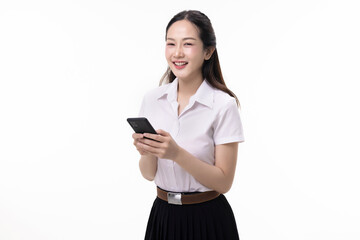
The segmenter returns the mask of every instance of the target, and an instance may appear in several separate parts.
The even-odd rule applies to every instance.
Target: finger
[[[143,155],[147,154],[147,150],[146,152],[141,146],[136,145],[136,150],[142,155]]]
[[[137,150],[139,151],[143,151],[147,152],[147,150],[146,146],[149,146],[149,145],[146,144],[141,142],[142,141],[137,141],[135,145]],[[153,148],[155,147],[150,146],[151,147]],[[148,140],[151,141],[153,140]]]
[[[138,139],[134,139],[133,144],[136,146],[137,143],[143,139],[144,138],[136,138]]]
[[[138,145],[141,149],[149,153],[150,154],[157,156],[159,150],[158,149],[140,142],[139,141]]]
[[[140,139],[138,140],[134,140],[134,143],[133,143],[140,155],[153,155],[149,152],[147,151],[142,147],[145,145],[140,145],[143,143],[139,142],[142,140]],[[152,141],[151,139],[150,141]]]
[[[144,137],[143,134],[135,133],[132,134],[133,139],[140,139]]]
[[[162,143],[152,140],[145,138],[138,141],[140,142],[150,146],[157,148],[160,148],[162,145]]]
[[[137,151],[143,151],[143,150],[139,144],[139,142],[137,141],[133,143],[135,144],[134,145]]]
[[[144,137],[152,139],[159,142],[163,142],[165,141],[165,137],[157,134],[144,133]]]
[[[171,135],[167,132],[161,129],[156,130],[157,133],[163,136],[169,136]]]

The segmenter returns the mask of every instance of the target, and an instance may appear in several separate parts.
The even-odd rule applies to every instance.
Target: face
[[[197,29],[192,23],[186,20],[181,20],[172,24],[168,30],[167,34],[165,55],[169,66],[176,77],[180,80],[186,81],[190,81],[199,79],[203,80],[202,77],[202,66],[205,60],[210,59],[209,54],[205,51]]]

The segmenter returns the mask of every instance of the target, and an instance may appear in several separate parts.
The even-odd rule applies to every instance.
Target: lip
[[[188,63],[189,62],[183,61],[174,61],[173,64],[174,65],[176,69],[181,69],[185,68]],[[176,65],[176,63],[185,63],[182,65]]]

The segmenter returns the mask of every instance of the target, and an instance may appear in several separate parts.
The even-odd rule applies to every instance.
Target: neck
[[[191,96],[195,94],[198,88],[199,88],[203,81],[203,79],[200,75],[200,77],[193,79],[189,81],[178,79],[178,94],[180,95],[187,96]]]

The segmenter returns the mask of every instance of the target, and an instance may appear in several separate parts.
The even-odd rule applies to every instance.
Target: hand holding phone
[[[145,143],[139,139],[143,138],[133,133],[134,144],[141,155],[146,155],[148,154],[159,158],[174,159],[181,149],[174,140],[171,136],[171,134],[166,131],[159,129],[157,133],[146,118],[128,118],[127,120],[136,133],[141,133],[139,134],[147,133],[156,134],[161,136],[161,142],[167,144],[157,144],[146,142],[149,144],[144,144],[152,149],[151,153],[141,147],[139,149],[137,146],[138,141]],[[150,138],[143,137],[149,139],[153,141],[160,142]]]
[[[147,118],[141,117],[137,118],[127,118],[127,120],[130,125],[136,133],[140,133],[141,134],[146,133],[157,134],[157,133],[150,123]],[[152,140],[154,139],[146,138]]]

